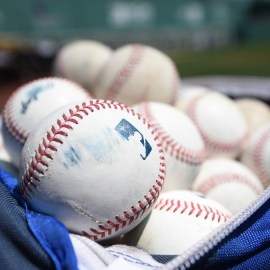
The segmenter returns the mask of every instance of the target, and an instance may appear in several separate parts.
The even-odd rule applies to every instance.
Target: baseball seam
[[[170,155],[173,156],[175,155],[176,159],[181,161],[182,162],[192,165],[199,165],[203,162],[204,158],[204,148],[203,148],[199,150],[198,151],[189,149],[185,147],[178,142],[173,138],[170,135],[162,126],[154,116],[151,112],[151,109],[149,103],[145,102],[140,105],[142,109],[145,114],[146,118],[150,120],[150,124],[155,131],[158,135],[162,146],[164,151]]]
[[[143,59],[143,55],[145,50],[144,46],[143,46],[139,44],[134,44],[131,49],[131,51],[129,57],[112,80],[111,84],[108,86],[105,92],[106,94],[106,99],[110,99],[114,100],[130,77],[131,77],[135,69],[140,63]],[[175,66],[173,62],[169,59],[171,67],[172,81],[171,85],[171,89],[172,87],[171,96],[168,103],[173,104],[176,102],[177,98],[178,91],[179,85],[179,77]],[[144,97],[146,93],[144,92]]]
[[[132,46],[132,51],[131,49],[130,55],[126,62],[125,62],[123,67],[119,70],[115,77],[112,81],[108,88],[106,90],[106,98],[109,99],[114,100],[115,98],[118,94],[133,72],[136,67],[141,62],[144,51],[144,47],[138,44]]]
[[[79,121],[95,112],[97,110],[110,108],[124,110],[128,113],[136,117],[149,129],[151,129],[150,125],[138,114],[128,107],[117,102],[97,100],[95,102],[90,100],[88,104],[84,102],[82,104],[74,106],[74,109],[70,109],[64,114],[63,114],[61,119],[57,119],[56,124],[51,127],[51,129],[41,141],[27,167],[22,177],[20,188],[25,198],[30,198],[33,190],[38,188],[39,183],[41,182],[40,177],[42,177],[49,168],[49,161],[53,160],[53,154],[58,151],[58,148],[63,142],[62,138],[67,137],[72,130],[74,126],[79,124]],[[107,235],[109,235],[130,224],[145,213],[146,210],[149,209],[156,200],[162,188],[165,177],[165,160],[161,146],[157,136],[153,136],[159,150],[159,154],[160,164],[158,178],[154,181],[157,183],[150,188],[147,195],[137,202],[137,206],[131,206],[130,211],[124,211],[121,216],[115,216],[115,220],[108,220],[105,225],[98,224],[98,229],[90,228],[88,232],[82,231],[82,234],[94,240],[102,239]],[[150,131],[154,135],[154,130]]]
[[[247,176],[234,173],[225,173],[221,174],[217,174],[212,176],[207,179],[204,179],[203,182],[196,187],[195,190],[204,194],[207,194],[212,190],[218,186],[221,185],[229,183],[236,183],[249,187],[251,191],[253,191],[256,195],[260,195],[261,194],[261,190],[253,183],[250,180]]]
[[[244,134],[241,138],[237,139],[236,140],[229,143],[225,143],[217,141],[215,138],[211,138],[208,133],[204,131],[199,122],[197,118],[196,111],[197,110],[199,101],[209,94],[210,93],[204,93],[193,99],[188,107],[187,112],[187,113],[197,127],[206,145],[206,149],[219,150],[217,151],[228,152],[234,152],[238,149],[240,149],[240,147],[245,139],[247,135],[247,133]]]
[[[25,140],[26,141],[28,134],[28,133],[24,128],[19,125],[13,115],[13,109],[14,105],[13,104],[17,94],[19,91],[20,90],[16,90],[11,96],[7,102],[3,111],[3,123],[5,127],[7,130],[15,140],[16,141],[20,144],[24,144]]]
[[[269,184],[269,177],[268,177],[263,165],[263,152],[265,144],[266,144],[270,137],[270,130],[269,128],[264,132],[263,132],[254,147],[255,148],[254,153],[252,156],[252,159],[254,166],[255,164],[254,168],[253,168],[264,186],[265,187],[267,187]]]
[[[4,124],[7,130],[15,140],[16,141],[20,144],[24,144],[30,132],[24,129],[16,119],[14,116],[13,109],[15,105],[14,104],[17,94],[24,90],[27,86],[32,84],[36,82],[45,80],[46,79],[56,79],[69,82],[71,84],[77,87],[78,87],[78,91],[80,90],[86,95],[85,98],[89,98],[90,99],[92,98],[90,94],[83,88],[78,84],[72,81],[58,77],[48,77],[46,78],[38,79],[27,83],[22,86],[15,91],[11,96],[7,102],[5,107],[3,111],[3,116]]]
[[[177,214],[187,214],[188,216],[192,216],[198,218],[200,217],[206,220],[208,219],[208,220],[220,222],[223,220],[226,221],[230,218],[230,214],[229,213],[225,213],[222,211],[208,205],[203,204],[196,202],[177,199],[169,199],[161,198],[156,202],[154,206],[154,210],[169,212]]]

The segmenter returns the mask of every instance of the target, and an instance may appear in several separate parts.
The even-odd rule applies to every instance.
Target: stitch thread
[[[193,121],[197,127],[207,147],[205,148],[209,149],[218,150],[224,152],[233,152],[237,149],[239,149],[241,145],[246,138],[247,136],[247,131],[241,138],[229,143],[225,143],[217,141],[216,139],[210,137],[208,133],[203,130],[196,116],[196,110],[198,107],[198,102],[210,93],[204,93],[199,95],[193,99],[188,107],[187,112],[189,116]]]
[[[260,137],[255,146],[255,150],[253,155],[252,156],[252,160],[255,166],[253,168],[264,186],[265,187],[267,187],[269,183],[268,184],[269,179],[263,165],[263,150],[265,145],[269,139],[270,137],[270,128],[268,128]]]
[[[130,55],[126,62],[124,66],[119,70],[114,79],[109,86],[106,91],[106,98],[109,99],[114,100],[116,96],[117,96],[121,89],[129,78],[134,70],[140,62],[142,58],[144,51],[144,47],[138,44],[132,46],[132,51],[131,49]]]
[[[249,180],[246,176],[237,174],[235,173],[224,173],[222,174],[218,174],[208,178],[208,179],[203,180],[205,181],[199,185],[196,189],[196,191],[198,191],[204,194],[208,194],[211,190],[220,185],[228,183],[235,183],[235,182],[249,187],[256,195],[260,195],[261,191],[258,189],[256,185],[249,181]]]
[[[79,121],[96,110],[111,108],[123,110],[133,115],[145,124],[148,129],[152,128],[141,116],[128,107],[117,102],[98,100],[94,101],[84,102],[80,105],[76,105],[74,109],[69,109],[67,113],[63,114],[62,118],[58,119],[55,125],[54,124],[42,140],[29,163],[29,165],[23,175],[20,186],[22,193],[26,198],[30,198],[33,192],[38,186],[41,180],[40,179],[49,167],[49,160],[53,160],[53,154],[57,151],[59,144],[63,143],[62,138],[66,138],[75,125],[79,124]],[[145,211],[151,207],[158,197],[163,185],[165,177],[165,160],[161,146],[156,137],[154,139],[156,142],[159,149],[160,167],[158,177],[155,181],[155,184],[149,189],[148,194],[138,201],[137,206],[131,206],[130,210],[123,212],[122,216],[115,216],[115,221],[109,220],[103,225],[99,224],[97,229],[89,228],[89,232],[82,231],[82,234],[94,240],[102,239],[107,235],[109,235],[128,225],[129,225],[145,213]]]
[[[178,199],[169,199],[161,198],[155,203],[154,208],[154,210],[159,211],[171,212],[177,214],[185,214],[189,216],[194,216],[197,218],[201,217],[205,219],[205,220],[209,219],[212,221],[217,220],[218,223],[222,220],[227,221],[230,217],[230,215],[210,206],[198,203],[195,203],[191,201],[182,200]]]
[[[139,65],[143,58],[144,51],[144,46],[143,46],[139,44],[136,44],[132,46],[131,51],[129,57],[126,61],[122,68],[120,69],[111,83],[108,87],[105,92],[106,94],[106,99],[114,100],[117,95],[118,95],[122,88],[131,76],[137,66]],[[176,102],[179,82],[179,78],[178,78],[176,70],[172,62],[171,62],[172,86],[172,93],[170,99],[170,104],[174,104]]]
[[[17,90],[12,94],[10,98],[7,102],[4,108],[3,113],[3,123],[5,127],[7,130],[15,140],[16,141],[20,144],[22,144],[26,141],[28,134],[28,132],[22,127],[20,127],[13,116],[13,103],[16,96],[19,90]]]
[[[179,160],[182,162],[192,165],[199,165],[203,162],[205,153],[204,148],[198,151],[189,149],[185,147],[178,142],[168,134],[166,130],[163,129],[163,128],[155,117],[151,112],[151,110],[150,106],[148,102],[145,102],[141,104],[141,106],[142,110],[148,120],[150,120],[150,124],[158,136],[162,146],[165,152],[172,156],[175,156],[177,160]]]

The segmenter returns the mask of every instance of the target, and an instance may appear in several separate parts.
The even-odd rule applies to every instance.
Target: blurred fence
[[[261,11],[270,15],[270,1],[264,1],[264,6],[253,14],[252,5],[262,1],[249,1],[207,0],[201,1],[197,0],[139,0],[133,1],[115,0],[105,0],[101,1],[95,0],[59,0],[55,1],[37,0],[26,0],[22,2],[18,0],[0,1],[0,33],[12,35],[33,41],[44,39],[52,39],[58,41],[64,41],[76,38],[89,38],[99,40],[115,46],[123,43],[141,41],[158,47],[171,48],[178,47],[189,48],[204,48],[210,46],[227,44],[238,38],[247,38],[270,37],[270,16],[265,16],[263,23],[258,15]]]

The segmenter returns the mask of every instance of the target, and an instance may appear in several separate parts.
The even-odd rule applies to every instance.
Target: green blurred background
[[[252,41],[228,46],[221,48],[213,48],[198,52],[188,51],[184,53],[180,51],[178,52],[170,53],[171,56],[175,61],[180,72],[181,77],[185,77],[201,75],[231,75],[254,76],[270,76],[270,41],[258,42]]]
[[[237,75],[270,76],[270,0],[203,0],[199,1],[191,0],[140,0],[136,1],[112,0],[97,1],[79,0],[75,1],[69,0],[46,1],[42,0],[24,0],[22,5],[20,0],[0,1],[0,84],[5,81],[49,74],[53,59],[58,49],[64,44],[72,40],[85,38],[97,40],[115,48],[127,43],[136,42],[147,44],[158,48],[170,55],[177,64],[181,77],[185,77],[201,75]]]

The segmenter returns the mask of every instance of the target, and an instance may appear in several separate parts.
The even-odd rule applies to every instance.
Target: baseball
[[[233,100],[221,93],[210,91],[202,94],[193,99],[185,111],[193,121],[197,127],[206,145],[206,154],[207,158],[223,156],[224,157],[235,158],[240,151],[242,143],[244,142],[248,131],[246,120],[244,116]]]
[[[145,250],[151,254],[166,255],[177,255],[181,254],[230,218],[231,214],[227,209],[217,202],[201,195],[201,194],[186,190],[175,190],[162,193],[160,195],[152,210],[147,222],[143,222],[144,227],[140,225],[125,236],[125,241]]]
[[[265,188],[269,187],[270,181],[270,169],[269,165],[270,159],[270,124],[266,124],[260,128],[255,132],[253,134],[249,139],[245,148],[242,153],[241,158],[240,156],[240,161],[252,170],[259,178],[262,182]]]
[[[97,241],[108,239],[121,235],[132,229],[144,219],[158,197],[163,185],[165,174],[165,162],[163,152],[155,132],[143,118],[128,107],[112,101],[92,100],[82,103],[73,103],[60,108],[46,117],[38,127],[29,136],[23,148],[20,170],[20,189],[29,204],[35,211],[50,215],[64,223],[70,232],[81,234]]]
[[[245,148],[249,137],[257,130],[264,125],[270,123],[270,109],[268,105],[262,101],[259,100],[254,98],[240,98],[236,100],[235,99],[236,104],[238,107],[242,112],[246,119],[248,127],[248,135],[246,139],[246,141],[243,145],[243,148]]]
[[[24,144],[29,134],[36,125],[48,114],[58,108],[66,104],[77,101],[84,100],[91,97],[88,92],[78,85],[68,80],[52,77],[48,77],[32,81],[18,88],[6,102],[3,112],[3,120],[2,133],[5,146],[11,158],[12,163],[19,168],[20,156]]]
[[[210,90],[210,89],[203,86],[195,85],[182,85],[181,90],[179,93],[177,100],[174,105],[179,109],[183,110],[184,111],[193,99],[202,94],[213,90]]]
[[[94,84],[92,95],[96,98],[108,99],[118,101],[128,105],[133,105],[145,101],[155,101],[174,104],[179,90],[179,74],[173,61],[164,53],[152,47],[140,44],[129,44],[115,50],[111,57],[100,72]]]
[[[205,194],[208,197],[219,202],[229,210],[232,214],[238,213],[248,207],[248,205],[258,198],[264,189],[263,185],[256,175],[247,167],[238,161],[226,158],[214,158],[205,161],[201,167],[198,175],[192,185],[192,190]]]
[[[200,166],[204,159],[204,143],[196,127],[187,115],[171,105],[157,102],[143,102],[132,107],[132,108],[139,113],[149,121],[149,123],[157,133],[161,142],[161,144],[165,154],[166,166],[167,170],[166,179],[163,190],[164,191],[175,189],[189,189],[199,170]]]
[[[91,91],[92,86],[95,79],[105,63],[107,62],[112,53],[112,49],[108,46],[100,42],[92,40],[76,40],[65,45],[59,50],[55,58],[53,66],[53,71],[56,76],[63,77],[71,80],[81,85],[90,91]]]

